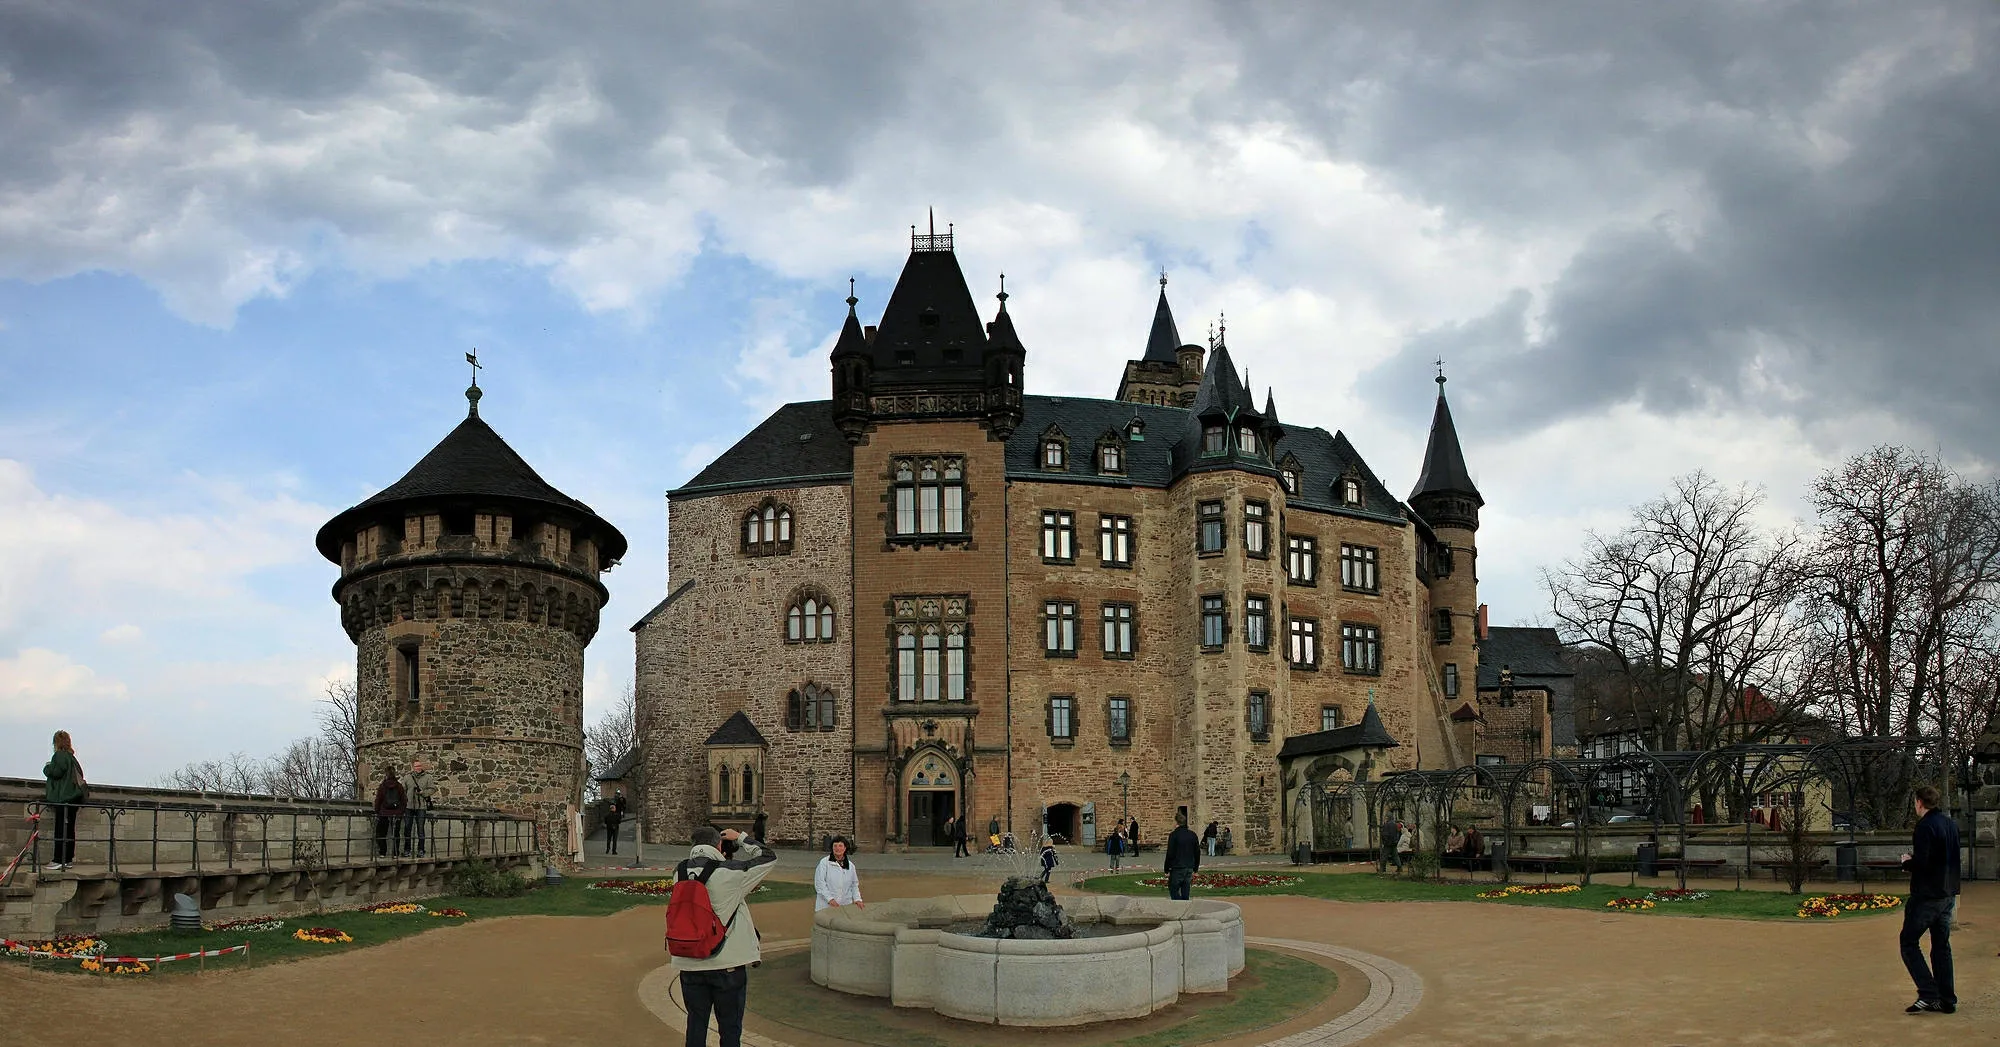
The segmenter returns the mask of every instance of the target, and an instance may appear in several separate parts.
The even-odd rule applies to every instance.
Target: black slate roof
[[[1450,492],[1480,496],[1469,474],[1444,391],[1444,378],[1440,375],[1438,397],[1421,475],[1412,493],[1412,499],[1421,494]]]
[[[1479,645],[1478,686],[1482,688],[1499,687],[1499,671],[1504,666],[1512,669],[1516,684],[1529,685],[1544,682],[1549,678],[1568,678],[1576,675],[1565,655],[1565,649],[1555,628],[1490,627],[1486,637]]]
[[[876,336],[869,347],[874,366],[873,379],[877,387],[980,379],[987,340],[984,326],[954,254],[949,250],[914,250],[909,256],[882,315]],[[913,358],[909,363],[898,362],[903,353]]]
[[[1386,732],[1373,702],[1369,702],[1360,722],[1333,729],[1294,736],[1286,739],[1278,755],[1280,759],[1329,753],[1359,748],[1379,748],[1400,747],[1398,743]]]
[[[705,745],[714,746],[759,745],[765,744],[765,739],[752,723],[744,712],[739,710],[733,714],[706,740]]]
[[[1181,343],[1165,291],[1165,282],[1163,276],[1161,290],[1145,350],[1141,359],[1147,362],[1177,364],[1179,347]]]
[[[624,779],[631,773],[640,760],[641,751],[635,747],[626,752],[622,757],[600,772],[593,775],[595,781],[612,781]]]
[[[788,483],[823,483],[852,477],[852,450],[833,423],[831,402],[823,400],[784,405],[670,496],[700,493],[735,486],[779,486]]]
[[[477,414],[479,389],[467,390],[471,406],[467,416],[398,481],[329,521],[317,534],[317,547],[328,559],[338,563],[342,544],[364,519],[405,506],[434,502],[466,501],[544,506],[582,517],[594,527],[606,561],[622,560],[628,545],[621,533],[584,503],[566,495],[549,484]]]

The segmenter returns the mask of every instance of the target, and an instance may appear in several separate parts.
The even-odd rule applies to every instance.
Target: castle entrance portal
[[[904,786],[905,842],[912,847],[951,846],[952,842],[946,834],[946,824],[959,810],[959,785],[955,759],[934,749],[911,759]]]

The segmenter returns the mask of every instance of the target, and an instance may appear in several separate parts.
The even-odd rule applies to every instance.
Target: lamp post
[[[815,770],[809,767],[806,773],[808,815],[808,830],[806,842],[806,846],[809,850],[816,847],[816,831],[814,798]]]
[[[1121,771],[1118,781],[1121,787],[1121,821],[1129,819],[1129,789],[1131,782],[1129,771]]]

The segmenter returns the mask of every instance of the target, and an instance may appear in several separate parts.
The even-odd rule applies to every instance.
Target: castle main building
[[[1293,844],[1288,760],[1371,738],[1360,774],[1468,764],[1467,733],[1452,722],[1475,690],[1476,534],[1482,498],[1470,480],[1441,387],[1423,471],[1406,503],[1388,490],[1343,433],[1282,422],[1271,394],[1258,406],[1219,335],[1206,346],[1181,341],[1163,287],[1143,355],[1126,365],[1115,400],[1027,395],[1025,358],[1002,291],[996,316],[983,323],[946,236],[918,235],[878,326],[862,326],[854,298],[831,357],[831,399],[782,407],[669,497],[669,594],[634,627],[649,831],[658,840],[684,840],[696,824],[746,824],[762,811],[774,841],[850,831],[868,848],[942,845],[945,818],[963,811],[981,835],[991,818],[1024,837],[1043,826],[1081,843],[1128,811],[1156,843],[1182,808],[1196,827],[1218,820],[1249,850],[1276,851]]]

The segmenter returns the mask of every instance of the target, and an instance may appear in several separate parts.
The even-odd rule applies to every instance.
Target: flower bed
[[[382,915],[396,915],[409,914],[424,911],[424,906],[414,902],[380,902],[360,907],[359,912]]]
[[[464,918],[469,915],[462,909],[448,907],[429,910],[429,915],[433,917],[448,918]]]
[[[1301,877],[1292,875],[1251,873],[1241,874],[1196,872],[1192,880],[1192,887],[1198,889],[1218,890],[1291,886],[1303,882]],[[1164,887],[1168,885],[1168,878],[1164,876],[1154,876],[1139,881],[1140,885],[1152,887]]]
[[[108,967],[93,957],[84,959],[79,966],[82,970],[97,973],[124,974],[143,974],[148,973],[152,970],[151,966],[143,962],[137,962],[130,964],[114,964]]]
[[[1869,893],[1841,894],[1811,897],[1802,902],[1795,914],[1797,918],[1803,919],[1836,917],[1842,912],[1894,909],[1901,904],[1901,899],[1893,895]]]
[[[1662,903],[1671,903],[1694,902],[1705,900],[1709,897],[1708,892],[1689,889],[1659,889],[1651,892],[1646,896],[1647,900]]]
[[[352,943],[353,939],[346,932],[333,928],[315,927],[317,928],[301,928],[295,931],[293,937],[301,941],[325,944]]]
[[[210,932],[264,932],[280,930],[284,927],[285,921],[276,917],[268,916],[244,918],[205,926],[204,930]]]
[[[1479,898],[1494,899],[1515,896],[1519,897],[1526,896],[1555,895],[1580,892],[1581,886],[1574,884],[1520,884],[1477,893]]]
[[[1640,911],[1654,908],[1656,903],[1648,898],[1634,898],[1621,896],[1607,902],[1605,907],[1622,911]]]
[[[15,941],[9,945],[7,952],[34,953],[45,953],[57,958],[84,958],[102,955],[106,949],[106,942],[88,935],[65,934],[50,939]]]

